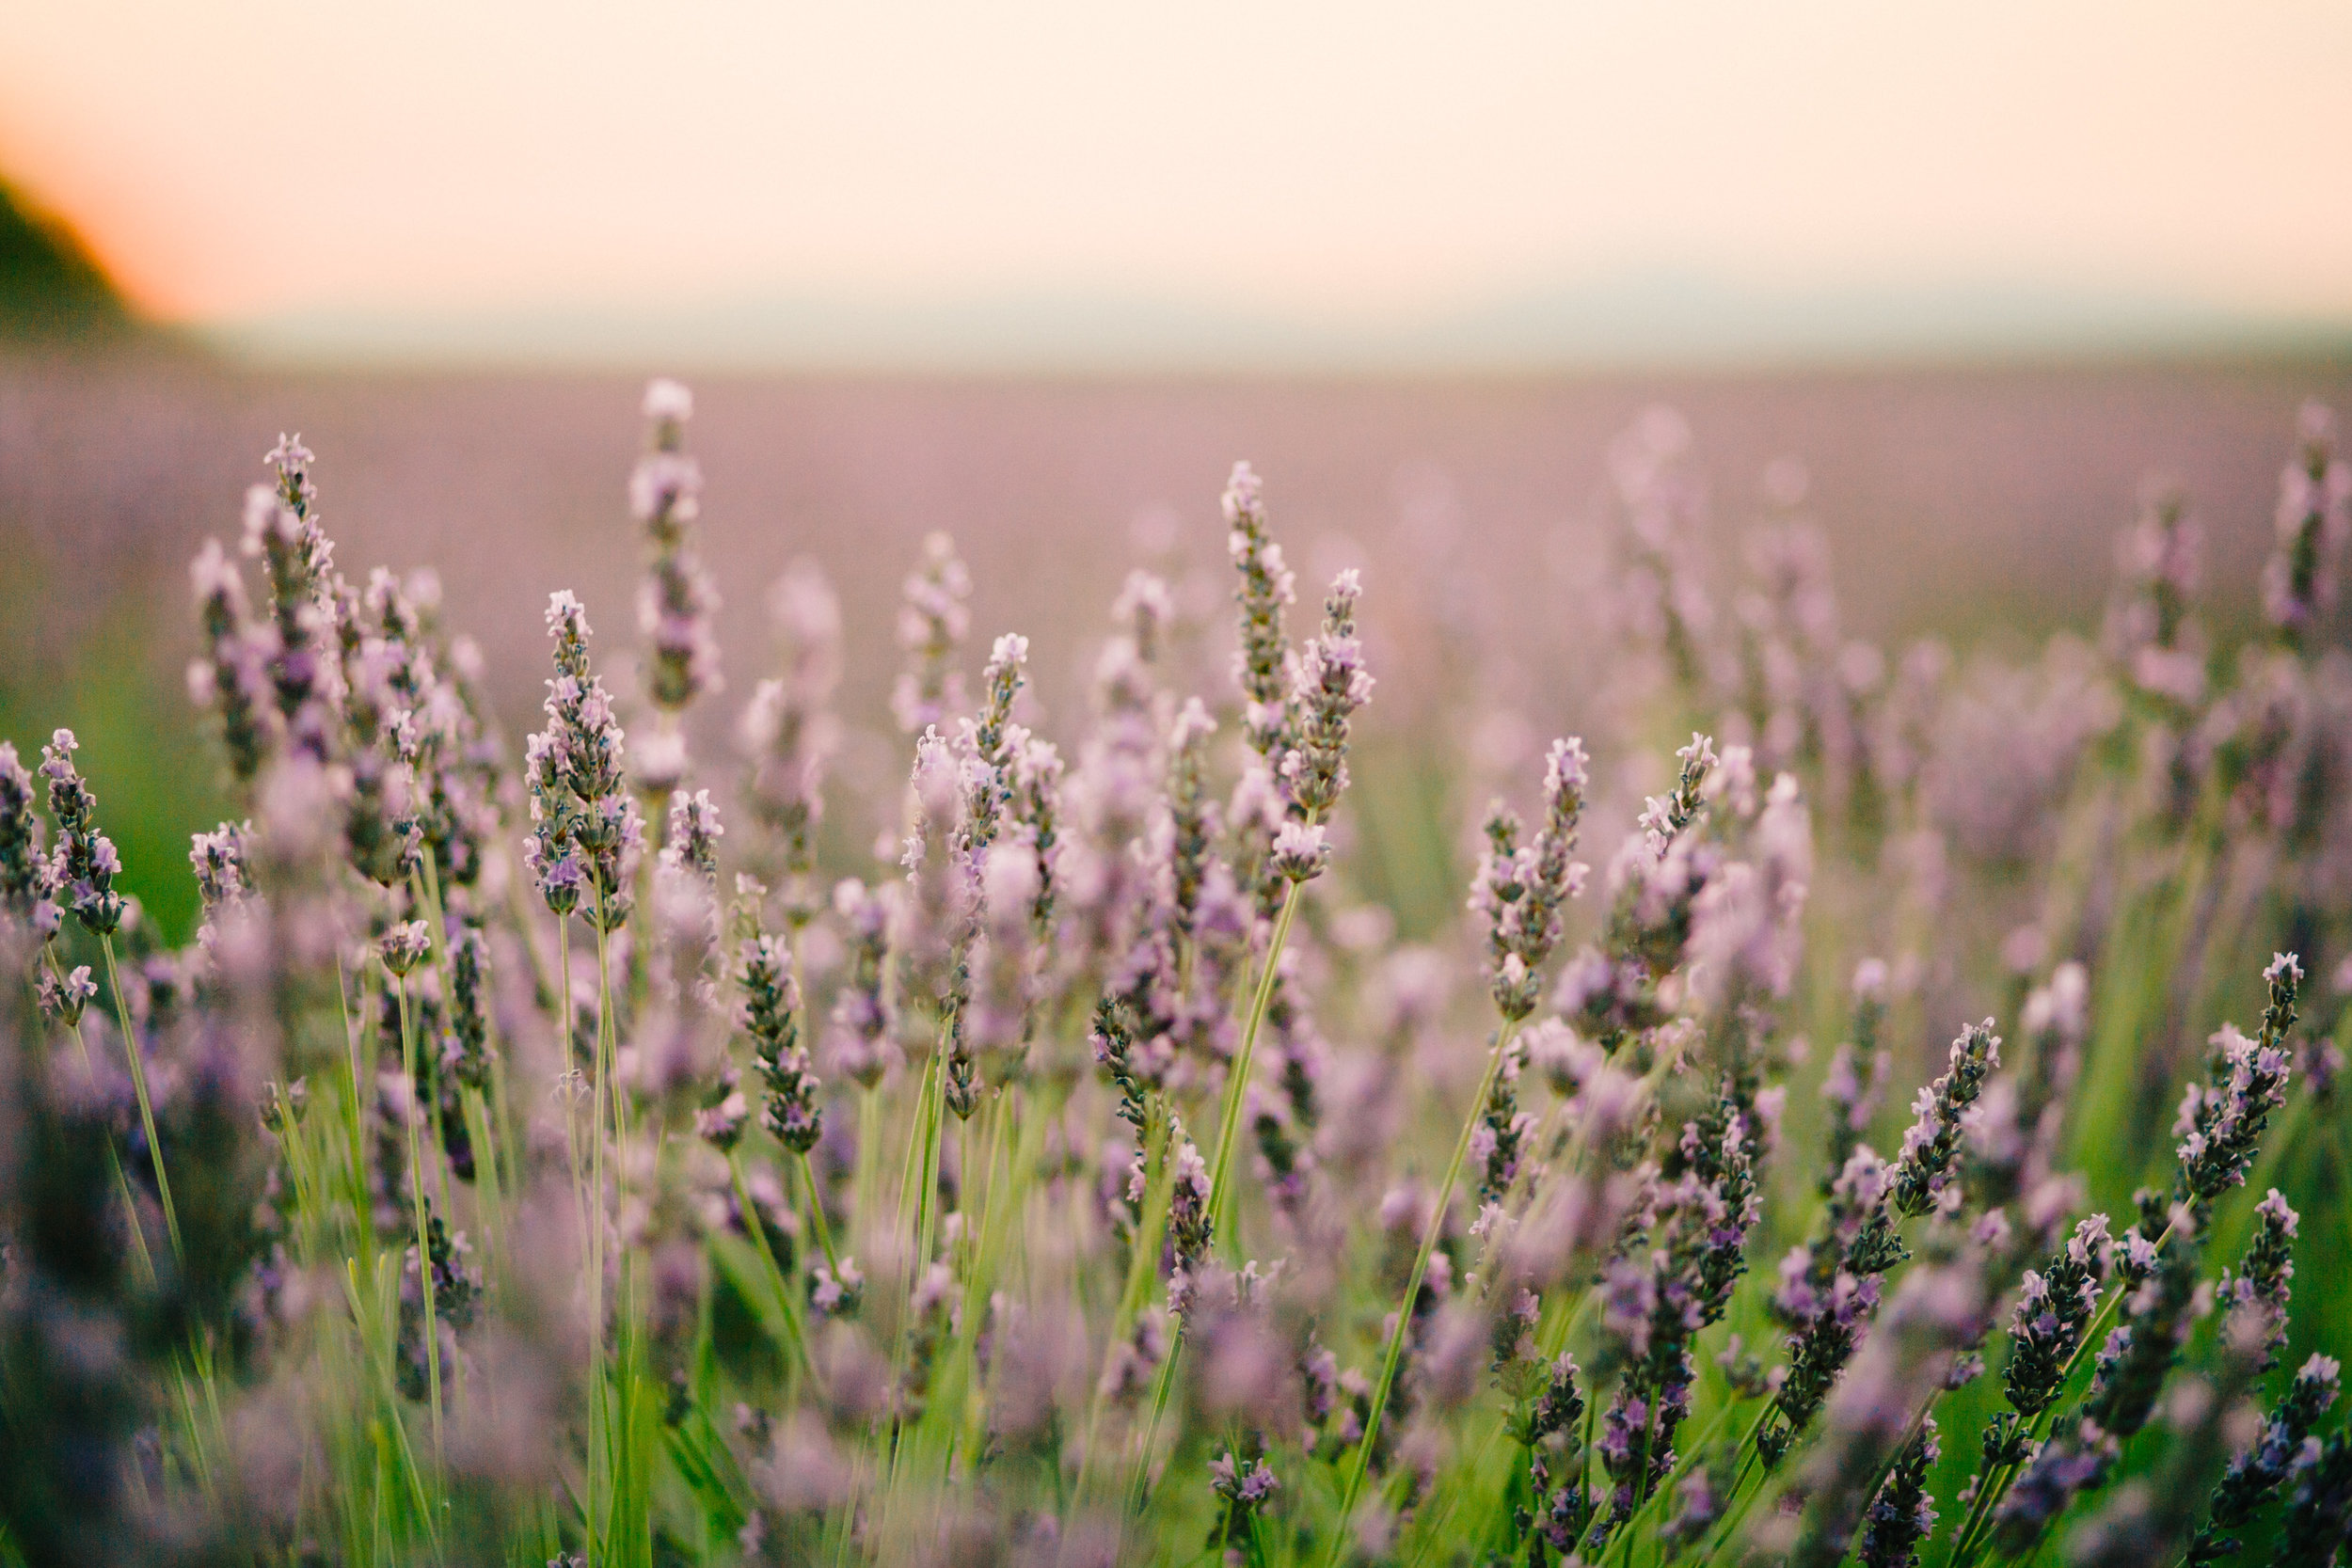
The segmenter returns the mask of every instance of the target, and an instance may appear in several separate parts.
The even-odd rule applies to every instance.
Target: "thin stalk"
[[[437,1465],[442,1463],[444,1450],[437,1295],[433,1276],[422,1173],[422,1153],[416,1115],[406,1117],[410,1180],[416,1243],[425,1316],[423,1326],[429,1379],[430,1406]],[[416,1069],[415,1032],[407,996],[405,974],[394,976],[400,1012],[405,1072],[408,1075],[413,1100]]]
[[[882,1133],[879,1086],[861,1086],[858,1101],[858,1135],[852,1188],[851,1233],[853,1241],[863,1233],[867,1256],[871,1256],[872,1236],[871,1220],[875,1206],[874,1188],[879,1180],[879,1143]]]
[[[1210,1169],[1210,1212],[1212,1245],[1220,1245],[1230,1258],[1238,1248],[1238,1224],[1230,1177],[1236,1134],[1252,1069],[1255,1047],[1279,974],[1279,962],[1300,905],[1304,882],[1291,881],[1271,934],[1223,1096],[1215,1159]],[[1148,1498],[1151,1457],[1170,1395],[1184,1341],[1183,1318],[1179,1315],[1173,1326],[1171,1343],[1155,1379],[1152,1400],[1130,1487],[1130,1513],[1140,1513]]]
[[[596,931],[600,993],[600,1006],[591,1066],[591,1106],[592,1119],[589,1209],[591,1339],[590,1389],[591,1396],[589,1495],[582,1509],[592,1547],[601,1544],[609,1522],[605,1514],[612,1493],[612,1390],[607,1386],[605,1358],[605,1172],[608,1134],[605,1097],[609,1088],[602,1043],[610,999],[608,939],[600,918],[591,922]],[[602,1560],[602,1552],[591,1551],[593,1560]],[[570,989],[566,979],[565,991],[568,1016]]]
[[[805,1152],[796,1151],[794,1157],[806,1196],[813,1227],[828,1264],[837,1278],[840,1271],[840,1264],[821,1195],[808,1156]]]
[[[744,1219],[745,1228],[769,1275],[771,1285],[776,1293],[783,1316],[793,1336],[793,1348],[812,1378],[816,1370],[807,1348],[805,1330],[799,1314],[799,1306],[790,1285],[774,1256],[743,1173],[739,1153],[730,1152],[727,1160],[737,1199]]]
[[[101,941],[107,974],[158,1190],[159,1198],[176,1263],[184,1263],[184,1255],[165,1161],[157,1132],[138,1038],[128,1011],[126,997],[121,986],[111,934],[101,933]]]
[[[1238,1223],[1228,1179],[1239,1123],[1251,1071],[1255,1047],[1279,974],[1279,963],[1302,897],[1303,882],[1292,881],[1278,916],[1225,1089],[1216,1157],[1210,1168],[1212,1237],[1230,1253],[1238,1245]]]
[[[1955,1543],[1949,1568],[1965,1568],[1975,1560],[1976,1550],[1983,1545],[1992,1516],[2023,1467],[2022,1463],[2005,1465],[1996,1483],[1981,1487],[1978,1500]],[[2119,1279],[2078,1342],[2058,1382],[2061,1390],[2067,1387],[2087,1355],[2104,1339],[2126,1295]],[[2045,1421],[2065,1401],[2054,1398],[2026,1429],[2028,1438],[2040,1433]],[[2169,1224],[2153,1243],[2159,1253],[2174,1229]]]
[[[1096,1435],[1107,1400],[1103,1387],[1112,1359],[1125,1343],[1149,1289],[1151,1275],[1159,1254],[1166,1218],[1168,1127],[1161,1100],[1155,1093],[1149,1101],[1142,1150],[1146,1170],[1146,1190],[1134,1243],[1131,1249],[1127,1278],[1105,1340],[1104,1366],[1096,1378],[1081,1449],[1080,1466],[1073,1497],[1084,1505],[1098,1447]]]
[[[113,1139],[109,1135],[106,1146],[110,1172],[124,1211],[127,1229],[132,1243],[141,1284],[151,1287],[155,1280],[155,1273],[134,1195]],[[94,1072],[94,1063],[78,1019],[70,1028],[86,1070]],[[58,969],[53,947],[45,945],[42,952],[54,974]]]
[[[1347,1526],[1370,1464],[1412,1316],[1412,1307],[1444,1224],[1452,1194],[1458,1181],[1470,1140],[1493,1088],[1505,1051],[1518,1026],[1508,1021],[1497,1029],[1489,1058],[1456,1142],[1403,1291],[1395,1320],[1385,1347],[1381,1369],[1373,1391],[1363,1433],[1339,1502],[1326,1568],[1338,1568],[1347,1551]]]

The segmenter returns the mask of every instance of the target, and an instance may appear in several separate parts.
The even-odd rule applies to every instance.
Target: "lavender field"
[[[2324,362],[1492,383],[1095,384],[721,380],[701,384],[697,446],[717,484],[701,525],[723,577],[718,626],[740,661],[766,648],[762,588],[796,555],[818,557],[842,599],[849,657],[840,705],[855,730],[883,731],[898,582],[928,531],[949,531],[973,553],[977,624],[1024,629],[1038,644],[1032,691],[1058,713],[1079,705],[1112,596],[1132,563],[1167,574],[1195,621],[1216,620],[1226,590],[1215,489],[1238,455],[1278,478],[1299,564],[1314,580],[1349,562],[1372,567],[1367,636],[1398,640],[1384,701],[1367,721],[1406,735],[1453,700],[1429,675],[1440,642],[1506,685],[1497,695],[1534,724],[1582,723],[1605,617],[1592,612],[1609,546],[1609,445],[1652,405],[1683,415],[1708,504],[1697,525],[1707,572],[1730,583],[1743,533],[1769,511],[1767,468],[1794,457],[1809,478],[1803,509],[1830,544],[1846,629],[1886,644],[1926,633],[1966,646],[2097,628],[2119,531],[2150,475],[2175,478],[2197,502],[2217,590],[2207,612],[2233,633],[2255,625],[2254,578],[2270,546],[2277,436],[2307,396],[2352,407],[2352,367]],[[324,455],[342,549],[365,562],[437,568],[454,626],[482,642],[492,700],[514,724],[537,703],[536,609],[554,586],[625,610],[639,562],[619,489],[626,472],[636,384],[619,378],[230,373],[199,360],[0,359],[0,534],[17,566],[0,591],[0,713],[20,735],[78,721],[89,745],[169,822],[147,847],[162,856],[214,806],[168,803],[208,767],[182,687],[196,627],[185,610],[185,564],[203,537],[231,534],[252,456],[297,429]],[[895,816],[888,757],[853,745],[843,761],[877,805],[854,822],[862,835]],[[184,891],[133,876],[181,930],[195,908]]]
[[[2338,1039],[2352,973],[2352,489],[2344,364],[2209,364],[1499,383],[1012,384],[232,373],[191,359],[0,361],[0,962],[15,973],[0,1031],[0,1562],[1666,1564],[2332,1563],[2352,1531],[2352,1434],[2335,1397],[2352,1335],[2352,1193]]]

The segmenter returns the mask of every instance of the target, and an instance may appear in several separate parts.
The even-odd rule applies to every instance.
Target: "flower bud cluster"
[[[2271,1368],[2285,1343],[2291,1286],[2295,1272],[2292,1251],[2300,1218],[2278,1189],[2272,1187],[2256,1209],[2256,1230],[2236,1268],[2224,1268],[2216,1289],[2217,1305],[2231,1318],[2230,1334],[2262,1349],[2262,1370]]]
[[[56,832],[45,874],[47,895],[71,909],[85,928],[97,936],[110,935],[122,925],[125,898],[113,890],[113,878],[121,872],[121,862],[111,841],[95,827],[96,798],[76,769],[72,756],[80,744],[71,730],[59,728],[43,751],[40,772],[46,783],[51,815]]]
[[[2271,1560],[2281,1568],[2324,1568],[2336,1561],[2348,1523],[2352,1525],[2352,1429],[2340,1427],[2320,1443],[2309,1444],[2295,1469],[2295,1482]]]
[[[555,670],[543,708],[548,727],[530,736],[526,748],[526,779],[533,831],[524,843],[524,855],[544,902],[560,917],[578,910],[587,896],[586,915],[604,931],[616,930],[626,922],[633,896],[630,889],[644,847],[643,816],[623,781],[624,736],[609,695],[589,664],[587,619],[578,599],[567,591],[551,594],[546,620],[555,645]]]
[[[1857,964],[1851,986],[1852,1007],[1850,1038],[1835,1050],[1823,1074],[1820,1094],[1827,1109],[1827,1155],[1821,1179],[1825,1189],[1838,1179],[1853,1152],[1860,1148],[1881,1102],[1891,1076],[1892,1059],[1880,1042],[1887,1006],[1887,969],[1883,960],[1867,958]]]
[[[1941,1453],[1936,1424],[1930,1416],[1922,1420],[1919,1430],[1900,1452],[1867,1511],[1855,1555],[1862,1568],[1915,1568],[1920,1546],[1932,1531],[1938,1514],[1928,1488],[1928,1477]]]
[[[2352,466],[2335,453],[2336,421],[2333,411],[2316,403],[2306,404],[2298,420],[2299,449],[2282,472],[2276,514],[2278,550],[2266,565],[2262,583],[2265,612],[2290,647],[2301,648],[2336,600],[2342,558],[2347,538],[2352,538]]]
[[[890,917],[886,899],[855,879],[844,879],[834,890],[832,909],[848,948],[848,974],[834,995],[828,1041],[831,1061],[849,1078],[869,1089],[879,1083],[887,1065],[889,1024],[885,992]]]
[[[36,1000],[42,1012],[58,1020],[69,1029],[78,1027],[84,1010],[98,995],[98,989],[89,965],[78,965],[62,974],[46,970],[40,974],[35,985]]]
[[[742,990],[742,1024],[753,1042],[754,1065],[766,1093],[762,1125],[786,1147],[803,1155],[815,1147],[822,1132],[821,1085],[812,1071],[800,1029],[801,996],[786,943],[779,938],[762,933],[744,942],[739,954],[739,981]]]
[[[1261,483],[1247,462],[1236,462],[1223,498],[1224,514],[1229,526],[1229,552],[1240,578],[1236,594],[1240,609],[1240,644],[1234,657],[1234,678],[1244,700],[1243,735],[1271,769],[1278,767],[1291,744],[1293,689],[1288,668],[1291,657],[1283,626],[1284,610],[1295,601],[1295,577],[1285,564],[1281,548],[1268,533]]]
[[[48,859],[43,847],[43,824],[36,809],[34,777],[24,768],[13,743],[0,741],[0,912],[27,923],[33,921],[37,905],[47,904]],[[51,906],[53,929],[55,907]]]
[[[1757,1452],[1768,1466],[1777,1465],[1809,1427],[1879,1308],[1882,1275],[1905,1257],[1888,1218],[1889,1168],[1868,1146],[1857,1144],[1830,1186],[1820,1227],[1813,1239],[1791,1249],[1782,1259],[1772,1311],[1788,1327],[1788,1365],[1774,1392],[1775,1416],[1757,1431]]]
[[[275,626],[252,620],[240,572],[216,540],[207,540],[192,564],[191,576],[204,651],[188,667],[189,691],[197,705],[212,709],[217,716],[232,779],[242,787],[250,788],[266,762],[282,745],[284,721],[278,705],[271,662],[278,645]]]
[[[719,651],[711,624],[719,604],[716,589],[692,546],[692,526],[698,517],[702,475],[697,462],[684,451],[684,426],[693,411],[691,392],[676,381],[656,380],[647,387],[643,412],[648,422],[647,449],[631,473],[628,488],[631,512],[645,531],[651,563],[638,601],[640,633],[646,640],[644,694],[657,708],[667,714],[681,712],[699,695],[721,689]]]
[[[1294,809],[1313,822],[1327,817],[1347,784],[1345,759],[1350,717],[1368,701],[1375,681],[1364,666],[1362,647],[1355,628],[1355,609],[1361,593],[1357,570],[1342,570],[1331,586],[1320,632],[1307,642],[1295,673],[1289,704],[1295,728],[1293,742],[1281,757],[1278,770]]]
[[[1198,1273],[1208,1255],[1213,1237],[1214,1199],[1206,1163],[1178,1118],[1171,1125],[1169,1147],[1173,1169],[1168,1220],[1169,1311],[1181,1315],[1188,1309],[1198,1287]]]
[[[207,919],[242,901],[250,890],[250,877],[247,866],[252,830],[250,821],[240,823],[221,822],[214,832],[192,834],[189,857]]]
[[[905,581],[898,623],[898,638],[910,664],[898,676],[892,697],[892,711],[903,732],[917,735],[933,726],[944,724],[965,705],[962,673],[954,663],[969,628],[970,578],[950,537],[942,531],[926,537],[920,563]]]
[[[2312,1456],[2312,1433],[2321,1417],[2335,1403],[2340,1388],[2340,1369],[2337,1360],[2315,1353],[2301,1368],[2270,1414],[2254,1444],[2233,1458],[2212,1496],[2207,1521],[2190,1546],[2186,1560],[2190,1568],[2198,1568],[2233,1557],[2244,1544],[2237,1536]]]
[[[814,562],[796,562],[772,586],[768,596],[780,651],[783,674],[758,682],[739,721],[739,737],[747,767],[744,796],[755,824],[771,838],[778,868],[787,879],[787,916],[796,927],[813,918],[818,910],[808,885],[816,865],[816,832],[824,815],[824,772],[840,742],[840,726],[830,706],[842,672],[840,608],[830,585]]]
[[[2203,566],[2203,530],[2190,511],[2185,494],[2177,484],[2158,483],[2143,492],[2138,517],[2118,540],[2118,585],[2105,622],[2106,652],[2140,693],[2176,713],[2195,708],[2205,697],[2205,645],[2191,610]]]
[[[1894,1209],[1906,1218],[1922,1215],[1958,1195],[1950,1183],[1953,1161],[1961,1144],[1963,1113],[1977,1101],[1992,1072],[1998,1068],[2000,1037],[1993,1033],[1993,1019],[1982,1023],[1968,1025],[1951,1046],[1947,1072],[1921,1089],[1912,1104],[1915,1120],[1905,1135],[1900,1157],[1890,1184]]]
[[[244,522],[244,554],[262,560],[271,593],[274,642],[268,654],[269,673],[288,743],[323,762],[334,756],[341,699],[335,601],[341,579],[333,570],[333,548],[316,517],[316,490],[308,471],[314,455],[302,446],[298,436],[284,437],[262,460],[278,469],[276,485],[255,484],[247,493]]]
[[[1168,883],[1166,893],[1172,927],[1187,942],[1195,936],[1203,885],[1212,862],[1217,824],[1216,807],[1206,794],[1207,741],[1217,727],[1198,698],[1189,698],[1178,715],[1168,737],[1169,772],[1168,789]]]
[[[667,830],[660,858],[666,863],[691,871],[715,890],[717,879],[717,842],[724,833],[724,828],[707,788],[690,793],[680,788],[670,796]]]
[[[1545,820],[1532,844],[1521,846],[1519,821],[1499,804],[1486,825],[1486,845],[1473,880],[1470,908],[1486,917],[1489,983],[1497,1006],[1506,1020],[1516,1022],[1532,1013],[1542,986],[1542,970],[1560,942],[1562,906],[1581,891],[1587,868],[1572,859],[1587,785],[1587,759],[1581,738],[1555,740],[1546,758]]]
[[[489,948],[481,926],[474,921],[452,919],[447,950],[450,993],[445,1008],[446,1036],[442,1051],[442,1065],[457,1084],[485,1093],[491,1088],[491,1069],[496,1053],[490,1045],[488,1011]]]
[[[2264,973],[2271,993],[2259,1037],[2250,1040],[2228,1024],[2214,1036],[2206,1083],[2187,1086],[2173,1130],[2179,1141],[2175,1196],[2202,1213],[2219,1195],[2243,1183],[2271,1116],[2282,1102],[2293,1067],[2286,1041],[2295,1022],[2301,970],[2295,957],[2280,954]]]
[[[2059,1397],[2067,1372],[2097,1309],[2110,1262],[2111,1244],[2105,1214],[2082,1220],[2066,1244],[2038,1271],[2026,1270],[2011,1316],[2010,1358],[2004,1376],[2004,1395],[2022,1421],[2029,1423]]]

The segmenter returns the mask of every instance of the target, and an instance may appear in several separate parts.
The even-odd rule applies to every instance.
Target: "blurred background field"
[[[1310,581],[1347,563],[1366,567],[1368,630],[1384,686],[1366,721],[1401,768],[1445,737],[1440,646],[1459,646],[1537,724],[1590,725],[1587,678],[1604,637],[1586,608],[1606,564],[1610,443],[1653,405],[1683,415],[1708,490],[1707,559],[1727,582],[1776,461],[1802,465],[1805,512],[1830,540],[1846,630],[1893,649],[1920,635],[2017,652],[2055,629],[2095,636],[2118,532],[2152,474],[2183,482],[2207,531],[2211,617],[2225,642],[2253,624],[2284,436],[2305,397],[2352,407],[2352,359],[2323,357],[1486,378],[698,377],[695,443],[710,484],[702,527],[721,579],[732,708],[767,667],[763,589],[797,555],[818,559],[843,596],[850,673],[843,712],[870,740],[844,759],[870,810],[834,831],[862,836],[896,809],[884,703],[898,585],[929,531],[950,531],[975,564],[975,629],[1028,633],[1043,711],[1071,718],[1120,578],[1138,560],[1168,571],[1194,624],[1221,623],[1228,593],[1216,494],[1233,459],[1257,464]],[[512,734],[537,702],[545,594],[573,587],[600,626],[628,632],[640,559],[622,494],[637,425],[638,377],[620,374],[261,371],[169,345],[74,353],[50,343],[0,356],[0,732],[26,740],[70,723],[117,804],[133,885],[175,931],[194,911],[178,847],[218,814],[203,788],[213,764],[180,673],[195,643],[184,566],[205,537],[234,541],[242,495],[279,432],[299,432],[318,454],[324,506],[348,567],[437,568],[450,626],[476,637]],[[1419,807],[1465,822],[1480,801]]]

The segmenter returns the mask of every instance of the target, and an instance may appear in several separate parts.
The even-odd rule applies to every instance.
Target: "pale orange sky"
[[[1023,288],[1124,293],[1341,320],[1428,309],[1615,269],[1674,266],[1777,287],[1989,279],[2143,291],[2240,309],[2343,320],[2352,312],[2352,4],[1819,3],[1279,4],[1264,0],[1000,4],[592,4],[582,0],[76,0],[0,8],[0,166],[72,220],[151,309],[202,324],[307,310],[444,311],[567,306],[629,310],[780,291],[926,300]]]

